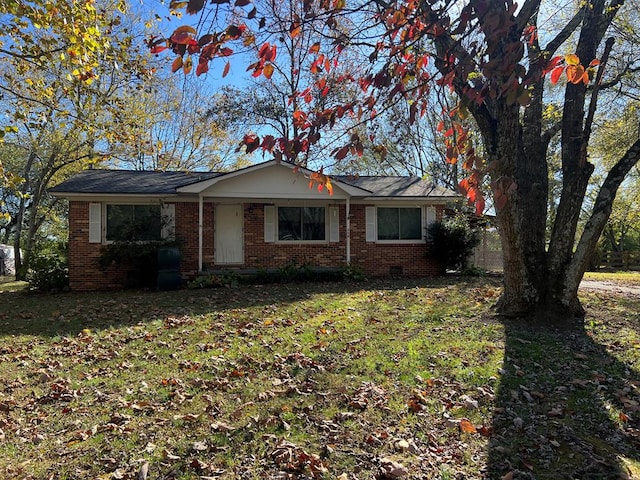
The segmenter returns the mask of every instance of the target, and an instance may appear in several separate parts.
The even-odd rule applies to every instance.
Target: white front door
[[[243,209],[242,205],[217,205],[215,209],[215,229],[214,233],[215,261],[216,265],[240,264],[244,264],[243,233]]]

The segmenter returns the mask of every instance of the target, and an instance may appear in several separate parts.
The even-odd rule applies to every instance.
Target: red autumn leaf
[[[196,76],[199,76],[204,73],[208,72],[209,68],[209,64],[208,60],[203,60],[205,61],[199,61],[198,65],[196,68]]]
[[[225,57],[229,56],[233,54],[233,50],[231,48],[225,47],[220,50],[220,56]]]
[[[235,2],[235,6],[239,7],[243,7],[248,5],[251,4],[251,0],[236,0]]]
[[[624,423],[628,422],[630,418],[629,417],[628,415],[623,412],[620,412],[619,416],[620,420]]]
[[[196,35],[197,32],[196,29],[190,26],[186,25],[182,25],[174,30],[173,34],[183,33],[187,33],[192,35]]]
[[[586,72],[582,65],[569,65],[566,70],[567,79],[572,83],[576,84],[580,83],[584,81],[583,77]]]
[[[248,134],[246,135],[245,135],[242,142],[246,147],[246,151],[247,153],[251,153],[260,147],[260,138],[253,134]]]
[[[276,45],[273,45],[266,55],[265,56],[265,60],[268,61],[272,62],[273,61],[276,59],[277,49]]]
[[[343,148],[338,149],[335,155],[334,155],[337,160],[341,160],[345,158],[347,155],[349,151],[349,147],[348,145],[346,146],[341,147]]]
[[[588,84],[590,80],[588,69],[587,71],[586,69],[582,76],[582,81],[585,85],[589,85]]]
[[[290,31],[289,29],[291,38],[295,38],[300,35],[301,31],[301,27],[300,23],[296,22],[291,23]]]
[[[545,68],[543,69],[542,74],[545,75],[556,67],[561,61],[562,63],[563,57],[561,56],[556,56],[551,59],[547,64]]]
[[[466,419],[462,419],[460,422],[460,430],[465,433],[476,433],[477,431],[475,427],[470,421]]]
[[[222,78],[225,78],[228,74],[230,70],[230,62],[227,62],[225,66],[222,74]]]
[[[260,48],[258,52],[258,55],[259,57],[264,59],[264,58],[267,54],[267,53],[270,49],[270,44],[267,42],[265,42]]]
[[[305,123],[307,116],[303,111],[297,110],[293,112],[293,120],[295,125],[301,126]]]
[[[150,53],[155,54],[157,54],[161,52],[166,49],[167,49],[167,46],[163,45],[155,45],[150,49]]]
[[[190,54],[194,54],[199,52],[200,51],[200,47],[198,43],[195,39],[191,38],[188,44],[187,48],[187,52]]]
[[[594,59],[590,62],[589,67],[593,67],[599,65],[600,65],[600,61],[598,59]]]
[[[481,216],[484,212],[485,206],[485,200],[483,196],[479,195],[475,204],[476,208],[476,214],[477,216]]]
[[[316,54],[320,51],[320,46],[321,46],[320,42],[316,42],[311,47],[310,46],[309,53]]]
[[[171,42],[175,44],[182,45],[189,45],[191,38],[192,40],[192,36],[189,32],[185,31],[176,31],[171,37]]]
[[[552,84],[556,84],[558,81],[561,75],[564,70],[564,67],[560,66],[553,68],[551,75],[551,80]]]
[[[172,66],[171,69],[173,73],[177,72],[178,70],[182,68],[183,62],[183,61],[182,57],[178,57],[172,62]]]

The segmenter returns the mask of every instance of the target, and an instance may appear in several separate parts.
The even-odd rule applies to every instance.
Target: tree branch
[[[562,127],[562,122],[560,121],[554,124],[542,134],[542,141],[545,146],[549,143],[554,136],[561,131]]]
[[[605,227],[611,213],[611,209],[619,188],[629,172],[640,160],[640,139],[638,139],[627,151],[609,172],[599,191],[590,217],[583,231],[570,264],[567,271],[565,288],[577,291],[578,283],[585,271],[589,260],[588,256],[593,250],[601,234]]]
[[[606,40],[605,47],[599,67],[596,76],[589,104],[589,107],[583,130],[583,152],[581,156],[581,162],[586,162],[587,158],[587,147],[591,135],[593,122],[597,104],[598,94],[600,89],[600,85],[609,56],[615,40],[612,36]]]
[[[555,38],[551,40],[543,50],[543,52],[548,58],[552,56],[561,45],[567,40],[580,24],[582,21],[587,7],[585,3],[585,6],[581,7],[572,18],[558,34]]]
[[[523,5],[520,11],[516,17],[516,29],[518,32],[522,32],[527,23],[530,21],[531,17],[536,14],[540,6],[541,0],[526,0]]]

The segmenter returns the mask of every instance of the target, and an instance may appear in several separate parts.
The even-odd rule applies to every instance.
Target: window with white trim
[[[421,240],[423,237],[422,224],[422,209],[419,207],[378,207],[376,212],[377,234],[377,240]]]
[[[133,241],[158,241],[163,239],[163,232],[162,209],[160,204],[107,204],[105,207],[105,239],[110,242]]]
[[[277,217],[278,241],[324,241],[326,238],[326,212],[325,207],[301,207],[279,206],[277,209]]]

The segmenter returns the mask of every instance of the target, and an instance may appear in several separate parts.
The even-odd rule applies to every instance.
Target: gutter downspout
[[[200,193],[199,198],[199,206],[198,229],[198,272],[201,273],[203,268],[203,197]]]
[[[350,227],[351,229],[350,222],[350,199],[351,198],[347,197],[346,202],[346,261],[347,265],[350,265],[351,255],[351,246]]]

